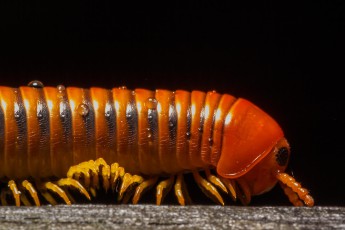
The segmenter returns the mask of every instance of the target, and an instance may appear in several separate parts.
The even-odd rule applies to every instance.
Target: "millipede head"
[[[302,199],[306,205],[313,206],[313,200],[297,182],[288,182],[292,177],[286,174],[283,174],[288,164],[290,156],[290,148],[281,128],[275,120],[262,110],[250,102],[244,99],[238,99],[232,106],[226,117],[224,122],[222,148],[217,164],[216,162],[217,173],[222,177],[236,180],[247,197],[246,204],[250,200],[248,196],[259,195],[272,189],[279,180],[284,186],[284,190],[291,202],[295,205],[299,204],[292,194],[296,193],[301,201]]]
[[[290,155],[290,149],[287,139],[283,138],[277,142],[265,158],[264,158],[250,170],[246,173],[237,179],[242,185],[246,184],[250,191],[251,195],[259,195],[263,193],[267,192],[273,188],[276,184],[278,182],[277,177],[277,173],[284,172],[288,164],[289,159]]]

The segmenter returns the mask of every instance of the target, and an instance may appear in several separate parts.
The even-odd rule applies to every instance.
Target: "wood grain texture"
[[[186,207],[165,205],[161,206],[149,205],[74,205],[72,206],[60,205],[55,207],[49,206],[43,206],[38,208],[32,207],[0,207],[0,229],[345,229],[345,207],[315,207],[311,208],[299,207],[287,207],[283,206],[271,207],[250,207],[228,206],[224,207],[218,206],[184,206]]]

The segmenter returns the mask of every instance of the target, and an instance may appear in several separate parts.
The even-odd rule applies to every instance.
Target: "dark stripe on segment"
[[[27,127],[28,135],[27,133],[28,147],[28,166],[30,175],[35,178],[45,178],[51,175],[50,146],[50,133],[49,112],[44,96],[43,92],[41,88],[29,87],[20,87],[20,91],[22,95],[27,117]]]
[[[96,158],[103,158],[107,162],[115,162],[116,141],[114,141],[115,137],[115,115],[114,117],[115,112],[113,108],[111,95],[111,91],[106,89],[91,87],[90,90],[95,116],[95,134],[96,144],[95,142],[96,147],[95,152],[96,150]]]
[[[150,140],[148,141],[155,143],[157,143],[158,139],[158,114],[156,109],[148,109],[147,116],[148,124],[149,128],[148,129],[149,133],[148,133]]]
[[[116,155],[117,142],[116,131],[116,114],[114,106],[114,104],[111,91],[107,91],[107,99],[105,105],[104,115],[106,120],[107,129],[108,133],[107,132],[108,140],[108,146],[110,150],[108,154],[109,156],[104,159],[107,160],[107,162],[112,163],[117,162]]]
[[[37,117],[40,134],[39,143],[40,141],[39,147],[42,152],[42,157],[39,164],[41,168],[40,168],[38,176],[42,178],[44,178],[48,177],[52,175],[51,168],[50,142],[50,127],[49,112],[48,108],[42,89],[33,89],[37,91],[39,95],[37,103]]]
[[[135,96],[136,104],[138,115],[138,155],[140,171],[146,175],[156,175],[161,173],[158,151],[158,137],[157,110],[157,101],[154,97],[155,93],[152,91],[144,89],[135,89]]]
[[[28,133],[27,114],[26,110],[24,106],[22,96],[18,88],[13,90],[15,96],[14,97],[14,109],[13,113],[16,125],[15,129],[16,134],[14,142],[10,143],[15,145],[13,152],[9,152],[6,154],[12,155],[12,153],[14,157],[9,157],[6,161],[7,163],[9,159],[14,160],[9,165],[9,167],[13,167],[15,178],[24,178],[28,176],[26,175],[31,175],[29,169],[28,161],[29,157],[28,150]],[[6,145],[11,142],[9,140]],[[13,129],[10,126],[9,129]]]
[[[92,104],[90,100],[90,94],[88,89],[84,89],[72,87],[68,87],[66,90],[67,92],[69,103],[71,107],[72,116],[73,146],[73,163],[76,164],[93,159],[95,159],[95,130],[94,126],[95,122],[94,111]]]
[[[223,94],[218,105],[218,108],[215,110],[215,114],[212,129],[212,136],[213,144],[211,147],[210,160],[209,164],[216,166],[221,154],[222,141],[223,137],[224,124],[226,116],[230,110],[231,107],[236,100],[236,98],[231,95],[225,94]]]
[[[64,163],[68,166],[70,161],[69,158],[73,159],[73,157],[71,158],[70,155],[73,156],[72,149],[73,149],[73,136],[72,117],[72,113],[70,105],[68,99],[67,94],[65,90],[60,90],[60,94],[62,94],[62,96],[59,101],[59,117],[62,129],[62,137],[61,142],[66,145],[66,153],[64,153],[64,155],[68,154],[70,156],[67,156],[63,157],[69,160],[68,161]]]
[[[93,106],[91,100],[90,92],[88,89],[84,89],[83,92],[83,104],[87,106],[88,111],[86,115],[82,115],[82,116],[86,131],[86,145],[91,148],[90,151],[91,157],[88,159],[95,159],[95,115]]]
[[[137,137],[137,114],[136,110],[134,97],[133,92],[123,87],[119,88],[113,88],[112,93],[116,112],[117,142],[117,149],[116,153],[119,164],[123,166],[126,170],[132,173],[139,172],[138,146]]]
[[[211,150],[213,143],[213,141],[212,136],[214,123],[215,115],[221,96],[220,94],[215,92],[216,91],[210,91],[212,92],[207,92],[204,108],[205,108],[203,130],[201,148],[201,157],[202,161],[206,164],[210,164],[210,160]]]
[[[191,137],[191,128],[192,118],[191,113],[192,115],[191,110],[191,105],[189,104],[187,111],[187,128],[186,139],[189,141]]]
[[[176,155],[176,127],[177,123],[176,116],[172,108],[174,105],[174,94],[172,91],[164,90],[156,90],[155,96],[158,102],[157,108],[158,116],[158,130],[159,134],[158,146],[160,163],[163,171],[168,174],[175,173],[181,171],[181,169],[178,163]],[[172,130],[175,134],[171,134]]]
[[[58,177],[65,177],[67,172],[69,168],[73,163],[73,146],[72,123],[72,113],[69,105],[66,91],[64,86],[60,85],[56,87],[44,87],[43,89],[48,107],[50,116],[50,151],[51,161],[52,175]]]
[[[169,137],[171,142],[172,148],[175,148],[176,143],[177,129],[177,114],[175,104],[171,103],[169,107]]]
[[[191,169],[193,165],[189,157],[189,148],[191,133],[191,129],[190,131],[191,125],[191,101],[190,92],[185,91],[181,90],[177,90],[175,93],[175,106],[177,114],[178,119],[177,120],[177,126],[176,149],[176,156],[179,164],[182,169],[187,170]]]
[[[149,150],[150,151],[145,154],[149,154],[151,159],[153,159],[149,162],[146,162],[149,166],[154,167],[149,170],[154,174],[161,172],[161,166],[159,162],[158,141],[159,137],[157,136],[159,135],[158,128],[158,121],[157,104],[155,108],[149,108],[147,112],[147,116],[148,128],[149,149]]]
[[[193,164],[192,169],[200,168],[204,166],[205,165],[203,161],[201,159],[200,153],[201,143],[203,131],[204,117],[204,113],[205,99],[206,95],[204,92],[198,91],[192,91],[191,96],[191,128],[190,135],[191,133],[189,148],[189,153],[190,161]]]
[[[128,146],[131,159],[133,163],[133,173],[139,173],[140,171],[138,151],[138,114],[136,106],[134,94],[135,94],[134,91],[130,91],[130,99],[127,105],[126,112],[126,118],[128,126]]]

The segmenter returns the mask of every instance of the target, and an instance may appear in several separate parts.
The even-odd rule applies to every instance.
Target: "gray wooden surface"
[[[345,207],[315,207],[311,208],[301,207],[287,207],[283,206],[275,207],[264,207],[218,206],[215,205],[197,206],[196,205],[183,207],[175,205],[165,205],[161,206],[149,205],[75,205],[69,206],[63,205],[59,205],[54,207],[50,206],[34,207],[0,207],[0,229],[314,229],[345,229]]]

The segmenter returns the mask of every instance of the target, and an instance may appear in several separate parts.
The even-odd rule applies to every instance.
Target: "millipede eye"
[[[278,165],[282,166],[286,165],[288,160],[289,152],[288,148],[284,147],[281,147],[278,151],[276,155],[276,160],[278,164]]]

